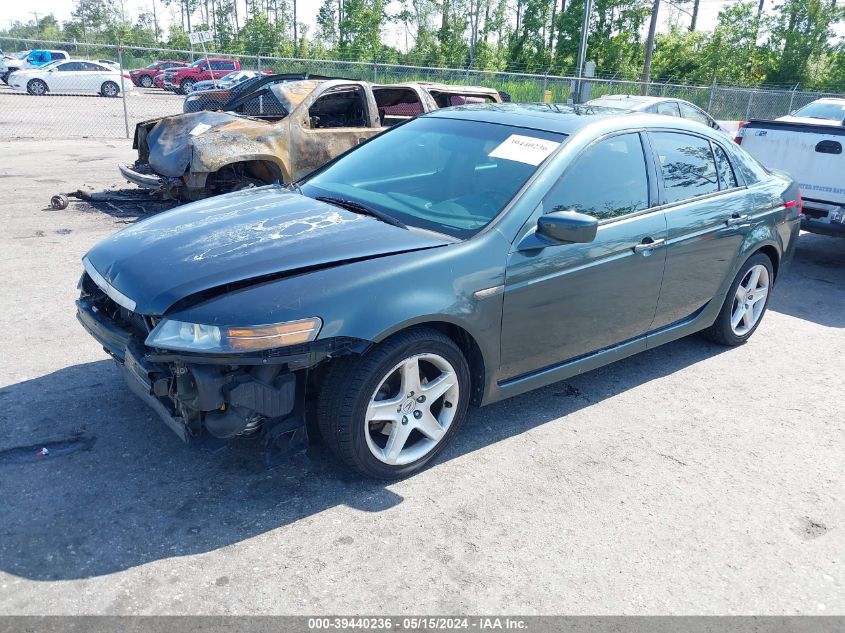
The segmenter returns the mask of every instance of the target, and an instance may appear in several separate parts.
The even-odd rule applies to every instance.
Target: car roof
[[[670,101],[679,101],[678,99],[663,97],[648,96],[624,94],[614,94],[612,95],[606,95],[593,99],[588,103],[596,103],[600,102],[607,103],[611,102],[620,107],[632,109],[636,107],[646,107],[655,103]]]
[[[829,97],[824,97],[817,99],[810,103],[830,103],[841,104],[845,103],[845,98]],[[811,104],[806,104],[809,105]]]
[[[422,117],[480,121],[572,135],[587,127],[595,127],[597,131],[612,132],[618,129],[670,128],[704,134],[717,139],[714,131],[702,124],[694,121],[677,117],[642,113],[616,108],[586,105],[545,104],[541,103],[529,104],[500,103],[494,104],[456,106],[421,115]]]

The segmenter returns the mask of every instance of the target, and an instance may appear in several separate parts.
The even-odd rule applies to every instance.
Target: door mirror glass
[[[573,211],[556,211],[539,217],[537,232],[543,236],[558,242],[579,243],[588,243],[594,240],[597,233],[598,221],[596,217]]]

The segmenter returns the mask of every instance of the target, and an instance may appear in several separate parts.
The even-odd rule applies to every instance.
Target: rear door
[[[297,107],[290,119],[291,140],[290,145],[291,175],[295,181],[339,155],[380,132],[381,128],[372,94],[361,83],[334,84],[322,90],[316,89]]]
[[[703,136],[672,131],[657,131],[648,133],[660,174],[660,194],[667,221],[666,269],[653,330],[681,322],[696,315],[714,296],[726,276],[732,271],[745,236],[754,222],[755,194],[747,189],[740,175],[734,168],[722,146]]]
[[[50,71],[47,72],[47,82],[49,87],[52,92],[86,92],[85,84],[86,74],[82,69],[82,62],[71,61],[59,64]]]
[[[567,243],[522,249],[519,239],[508,260],[501,337],[502,379],[514,378],[604,349],[647,334],[654,318],[664,269],[666,222],[663,212],[655,208],[657,195],[653,166],[638,132],[628,132],[598,140],[582,152],[565,172],[543,202],[543,212],[573,210],[596,216],[600,221],[595,241],[584,244]]]

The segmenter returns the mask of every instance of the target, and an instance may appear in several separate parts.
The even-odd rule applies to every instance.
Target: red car
[[[241,69],[239,60],[219,58],[203,58],[196,61],[189,66],[168,69],[163,74],[163,81],[165,89],[182,94],[186,94],[192,91],[194,84],[200,81],[219,79],[230,72]]]
[[[169,68],[182,67],[188,66],[186,62],[171,60],[161,60],[149,64],[146,68],[131,70],[129,73],[130,78],[135,86],[150,87],[156,84],[155,78]],[[157,87],[164,87],[162,85]]]

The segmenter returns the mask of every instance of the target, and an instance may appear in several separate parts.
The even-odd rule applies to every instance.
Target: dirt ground
[[[361,480],[334,463],[319,446],[273,470],[264,469],[257,444],[245,440],[213,453],[185,446],[123,385],[112,363],[74,319],[81,257],[91,245],[134,220],[134,214],[75,203],[62,212],[46,208],[53,192],[121,185],[114,163],[134,158],[127,141],[0,141],[0,181],[3,193],[0,267],[0,614],[229,614],[342,613],[399,614],[503,612],[529,614],[845,614],[845,393],[845,240],[802,234],[793,268],[777,285],[769,313],[749,344],[728,350],[691,337],[562,383],[472,413],[452,447],[427,471],[397,484]]]

